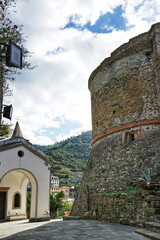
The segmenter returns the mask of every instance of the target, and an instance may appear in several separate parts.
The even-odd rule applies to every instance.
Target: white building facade
[[[51,175],[51,186],[54,187],[59,187],[59,177]]]
[[[46,155],[41,151],[37,149],[27,140],[23,138],[18,122],[17,123],[14,132],[11,139],[0,141],[0,220],[10,220],[27,219],[27,187],[30,182],[31,186],[31,204],[29,220],[30,222],[35,221],[42,221],[50,219],[50,201],[50,167],[49,162]]]

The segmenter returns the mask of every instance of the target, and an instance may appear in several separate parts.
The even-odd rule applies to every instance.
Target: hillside
[[[43,151],[48,155],[51,162],[52,162],[51,173],[57,176],[61,179],[60,183],[63,185],[67,185],[74,184],[80,181],[83,175],[90,152],[91,148],[90,146],[92,135],[91,131],[86,131],[88,132],[84,132],[80,135],[73,137],[67,139],[50,146],[36,146]]]

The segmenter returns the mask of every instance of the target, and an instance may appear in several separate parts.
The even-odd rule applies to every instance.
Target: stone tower
[[[149,168],[152,168],[153,178],[160,179],[160,22],[153,25],[149,31],[133,38],[129,42],[124,44],[111,53],[111,56],[105,59],[92,73],[89,79],[89,89],[91,93],[92,121],[93,138],[92,141],[92,148],[86,171],[80,187],[78,195],[73,207],[72,215],[81,215],[92,210],[91,207],[92,196],[101,193],[132,189],[137,187],[138,178],[142,176],[141,171],[145,171]]]

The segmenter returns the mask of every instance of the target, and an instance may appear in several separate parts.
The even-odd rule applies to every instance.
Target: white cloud
[[[159,19],[160,15],[160,0],[148,0],[144,1],[138,0],[105,0],[87,0],[45,0],[17,0],[17,14],[12,17],[17,24],[24,24],[24,32],[28,37],[26,45],[29,50],[34,53],[30,59],[33,64],[39,66],[31,71],[22,71],[22,74],[18,77],[16,82],[10,85],[13,89],[13,96],[10,100],[14,107],[13,124],[17,115],[20,119],[20,124],[25,137],[34,143],[41,144],[49,144],[53,143],[53,139],[51,135],[47,135],[46,129],[49,128],[62,131],[53,137],[57,141],[83,131],[91,129],[90,94],[88,90],[88,78],[91,73],[101,62],[104,58],[108,57],[113,50],[131,38],[141,33],[149,30],[151,25]],[[67,24],[70,16],[76,16],[75,22],[82,25],[90,21],[93,26],[99,16],[107,12],[113,12],[113,9],[121,4],[124,11],[123,15],[127,22],[128,29],[124,31],[122,30],[116,30],[111,26],[106,27],[113,29],[112,33],[100,34],[93,33],[87,30],[79,31],[76,29],[61,29]],[[80,126],[74,127],[69,130],[61,129],[65,123],[73,121],[79,122]],[[47,51],[53,52],[60,46],[63,50],[56,54],[47,55]]]
[[[67,134],[63,133],[63,132],[58,135],[57,136],[57,140],[58,142],[71,137],[74,136],[76,136],[82,133],[83,132],[88,130],[89,129],[79,128],[75,128],[77,129],[72,129],[69,134]]]
[[[54,0],[55,1],[49,0],[45,1],[41,0],[34,0],[36,1],[28,0],[29,1],[23,0],[19,0],[17,3],[17,10],[19,14],[19,21],[23,24],[27,26],[31,26],[32,28],[37,29],[37,33],[41,27],[49,30],[51,27],[54,28],[64,27],[66,23],[70,16],[79,16],[75,19],[78,24],[84,24],[89,21],[94,24],[101,14],[103,14],[108,11],[108,12],[112,12],[115,7],[124,3],[124,0],[111,0],[113,1],[105,0],[107,1],[102,0],[96,1],[98,0],[60,0],[62,1]]]

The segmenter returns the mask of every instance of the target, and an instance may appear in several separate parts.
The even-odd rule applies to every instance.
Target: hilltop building
[[[50,212],[49,214],[50,206],[49,202],[50,186],[50,165],[47,156],[41,151],[37,149],[27,140],[23,136],[19,126],[18,122],[17,122],[11,139],[0,141],[0,220],[11,220],[26,219],[27,217],[26,207],[27,203],[27,187],[30,182],[31,189],[31,206],[29,220],[32,221],[42,221],[50,219]]]
[[[59,177],[51,175],[51,187],[59,187]]]
[[[93,135],[92,144],[92,149],[85,173],[76,199],[71,214],[84,216],[89,218],[104,219],[111,222],[123,223],[133,225],[143,225],[147,221],[152,221],[157,213],[155,209],[156,203],[151,201],[156,201],[156,197],[150,197],[148,192],[142,193],[130,194],[131,189],[137,191],[138,187],[138,180],[142,175],[142,171],[146,172],[148,168],[152,168],[152,179],[157,182],[160,182],[160,22],[153,25],[149,31],[133,38],[118,48],[93,71],[89,79],[89,88],[91,95],[92,119],[92,131]]]

